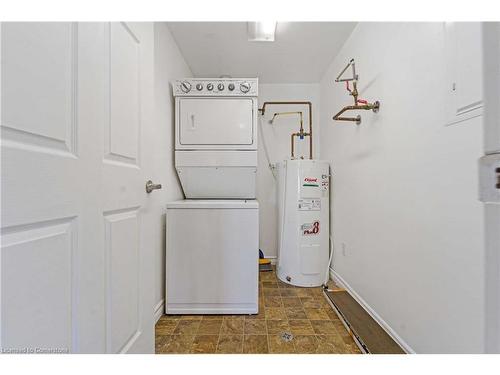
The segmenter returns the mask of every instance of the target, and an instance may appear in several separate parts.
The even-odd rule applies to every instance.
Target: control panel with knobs
[[[251,87],[249,83],[248,82],[244,82],[240,84],[240,91],[244,93],[245,93],[249,92]]]
[[[180,86],[182,91],[185,93],[188,93],[191,89],[191,83],[187,81],[183,81]]]
[[[246,97],[258,97],[258,78],[223,78],[185,78],[177,80],[172,83],[174,96],[188,96],[199,97],[211,96]]]

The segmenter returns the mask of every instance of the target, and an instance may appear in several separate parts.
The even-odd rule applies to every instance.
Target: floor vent
[[[281,335],[281,339],[285,342],[289,342],[293,340],[294,337],[293,334],[292,334],[288,332],[283,332]]]

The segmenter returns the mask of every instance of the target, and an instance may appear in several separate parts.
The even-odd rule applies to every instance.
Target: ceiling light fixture
[[[275,21],[263,21],[259,22],[247,22],[247,32],[249,41],[262,41],[273,42],[275,39],[275,33],[277,22]]]

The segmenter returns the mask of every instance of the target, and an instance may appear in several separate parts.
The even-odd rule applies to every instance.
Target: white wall
[[[308,131],[308,111],[307,106],[274,105],[266,107],[265,118],[259,117],[258,144],[257,198],[260,204],[259,210],[260,242],[260,247],[267,257],[277,257],[277,236],[278,232],[277,225],[277,187],[271,171],[268,167],[268,162],[264,150],[264,139],[266,143],[271,163],[275,163],[290,158],[290,133],[299,131],[300,123],[298,114],[276,118],[272,126],[269,122],[275,112],[290,111],[303,111],[305,131]],[[260,84],[259,89],[259,109],[265,101],[311,101],[313,108],[313,152],[316,159],[319,155],[319,84]],[[307,159],[309,154],[309,141],[307,137],[301,141],[295,141],[296,148],[295,157],[303,155]]]
[[[482,126],[480,117],[445,127],[445,102],[444,25],[440,23],[359,23],[321,80],[321,158],[330,160],[333,172],[332,226],[335,248],[333,269],[395,332],[415,352],[480,352],[484,350],[483,220],[482,207],[477,198],[477,161],[482,153]],[[355,57],[361,97],[382,102],[379,114],[361,111],[362,122],[360,126],[332,121],[331,117],[343,106],[352,103],[342,84],[334,84],[334,78],[350,59]]]
[[[164,205],[169,201],[183,198],[183,193],[174,166],[174,99],[172,93],[171,81],[178,78],[191,77],[192,74],[170,32],[166,23],[155,23],[155,54],[154,58],[155,70],[154,74],[155,84],[155,130],[157,134],[155,148],[155,168],[159,174],[156,181],[163,183],[163,189],[155,192],[154,194],[162,194],[162,201]],[[165,272],[165,214],[162,225],[162,244],[158,249],[155,263],[156,271],[155,280],[156,290],[155,299],[157,308],[161,306],[164,300]]]

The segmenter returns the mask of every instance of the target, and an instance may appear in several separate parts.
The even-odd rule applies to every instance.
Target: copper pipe
[[[353,88],[351,92],[352,97],[353,95],[354,101],[354,105],[357,106],[358,104],[358,97],[357,82],[355,81],[353,81]]]
[[[303,112],[299,111],[294,111],[292,112],[280,112],[274,113],[274,114],[270,122],[273,123],[276,117],[283,115],[291,115],[298,114],[300,117],[300,132],[303,132]]]
[[[359,115],[354,118],[352,117],[339,117],[335,118],[335,120],[340,121],[352,121],[357,123],[355,124],[360,124],[361,120],[361,116]]]
[[[309,117],[309,132],[305,134],[309,134],[309,148],[310,150],[309,155],[309,159],[313,159],[313,140],[312,133],[313,135],[312,128],[312,103],[309,101],[271,101],[269,102],[264,102],[262,106],[258,111],[263,115],[265,114],[265,109],[266,105],[308,105]]]
[[[357,125],[361,123],[361,119],[359,115],[356,117],[339,117],[345,112],[351,110],[371,110],[374,112],[378,112],[380,105],[381,104],[377,101],[372,104],[346,106],[334,116],[333,115],[333,120],[342,121],[355,121]]]
[[[340,73],[335,80],[335,82],[347,82],[348,86],[348,82],[352,81],[353,87],[351,91],[347,85],[347,89],[350,93],[354,100],[354,105],[346,106],[334,116],[333,115],[333,120],[342,121],[351,121],[355,122],[358,126],[361,122],[361,116],[359,115],[355,117],[340,117],[344,112],[350,110],[371,110],[376,113],[379,109],[380,105],[379,101],[362,105],[359,105],[358,96],[359,94],[357,88],[358,75],[356,73],[355,64],[354,59],[351,59],[345,67]],[[341,77],[346,71],[350,67],[352,67],[352,78],[341,79]]]
[[[291,158],[293,159],[295,158],[294,153],[294,146],[295,142],[294,141],[294,137],[299,136],[299,137],[302,136],[302,137],[307,136],[311,137],[309,133],[299,132],[297,133],[292,133],[291,136]]]

